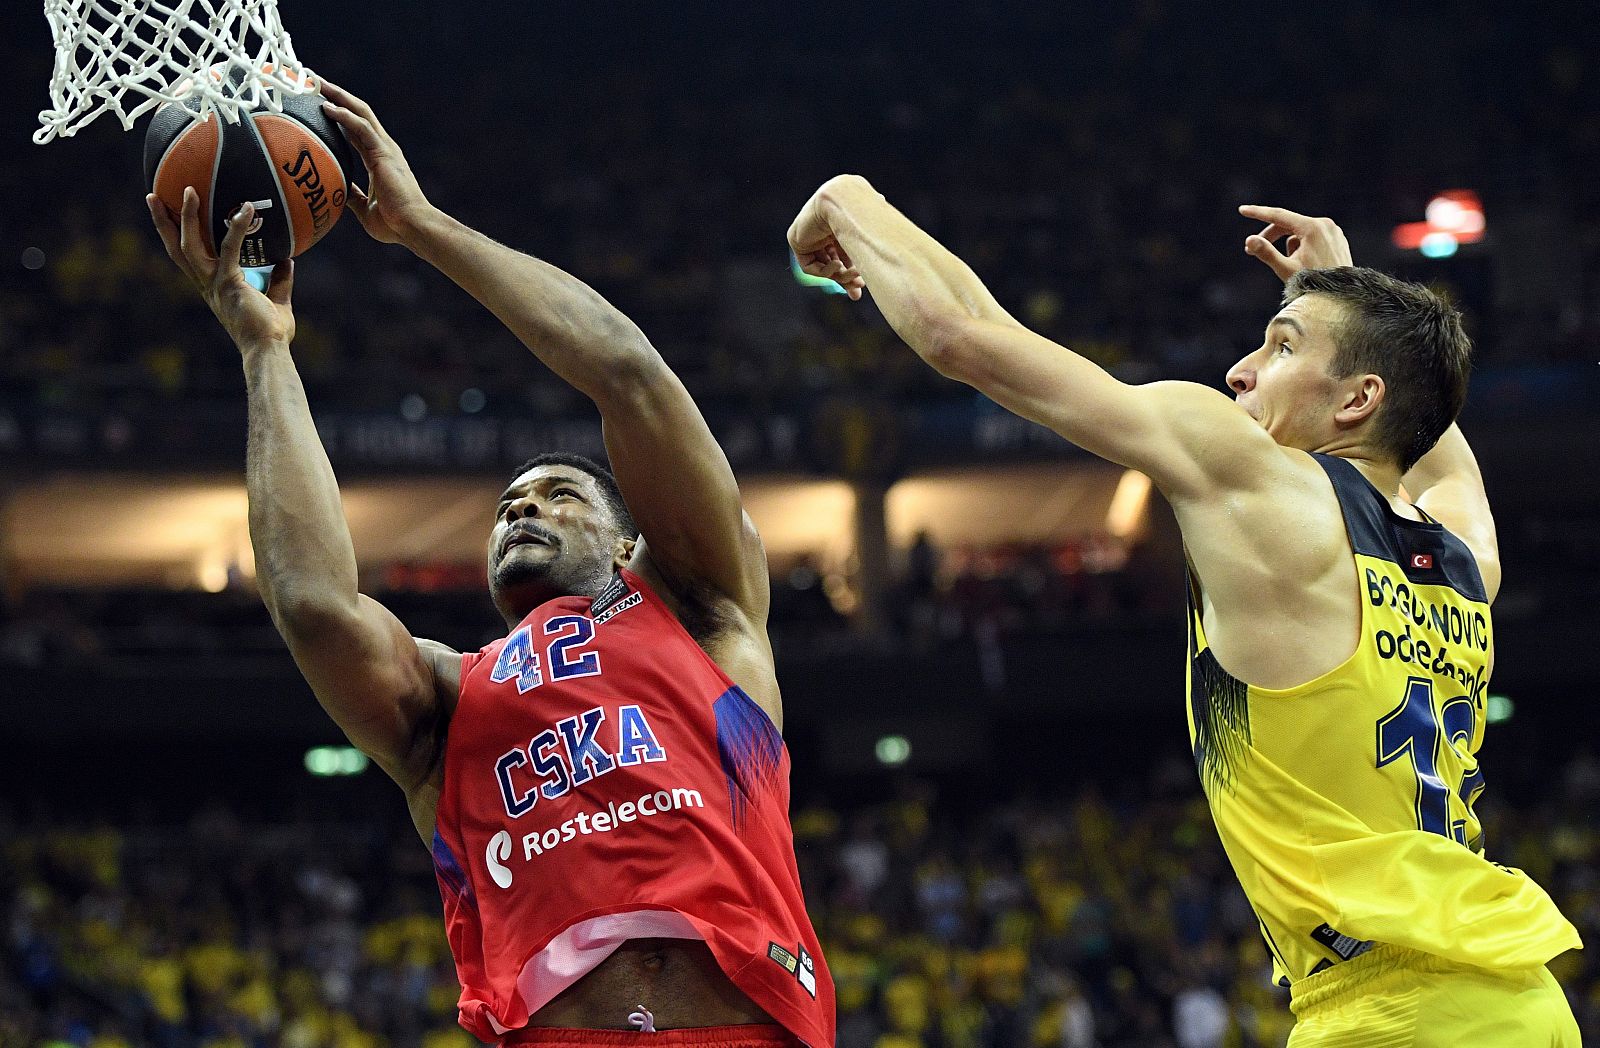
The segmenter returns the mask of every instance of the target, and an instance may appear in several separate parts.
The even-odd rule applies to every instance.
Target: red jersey
[[[788,813],[790,760],[781,735],[759,706],[727,678],[639,577],[623,570],[598,598],[562,597],[534,609],[507,638],[462,657],[459,703],[449,726],[433,850],[448,936],[462,989],[459,1022],[482,1041],[498,1040],[632,938],[703,939],[730,981],[781,1024],[812,1048],[832,1048],[835,1031],[834,989],[803,903]]]

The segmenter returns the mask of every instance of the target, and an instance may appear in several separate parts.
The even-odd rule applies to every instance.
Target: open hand
[[[194,187],[185,188],[181,215],[175,216],[154,193],[145,197],[152,219],[170,258],[195,286],[238,346],[269,341],[291,342],[296,329],[292,310],[293,260],[287,260],[275,265],[265,294],[248,284],[239,263],[242,242],[254,219],[256,210],[248,201],[227,221],[227,232],[215,256],[207,247],[199,219],[200,199]]]
[[[1241,205],[1238,212],[1245,217],[1268,223],[1260,233],[1246,237],[1245,248],[1247,253],[1259,259],[1286,282],[1299,270],[1353,266],[1350,248],[1343,232],[1333,220],[1325,217],[1313,218],[1281,208],[1257,205]],[[1273,242],[1286,236],[1285,252],[1280,252]]]
[[[323,111],[343,129],[366,167],[368,184],[365,191],[353,184],[349,184],[348,205],[370,236],[383,243],[403,243],[416,224],[431,208],[399,146],[383,127],[369,104],[339,86],[322,80]]]
[[[828,225],[820,201],[830,185],[825,183],[807,202],[791,225],[788,234],[789,245],[804,272],[809,275],[834,280],[843,288],[852,300],[860,300],[866,283]]]

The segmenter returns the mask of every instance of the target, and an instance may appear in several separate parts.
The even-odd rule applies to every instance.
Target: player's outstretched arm
[[[1094,454],[1148,474],[1170,498],[1209,497],[1237,485],[1265,483],[1277,448],[1264,430],[1221,393],[1193,383],[1167,382],[1136,386],[1123,383],[1091,361],[1024,328],[1003,309],[969,267],[893,207],[861,177],[842,175],[824,184],[802,210],[789,231],[790,246],[807,272],[836,279],[857,299],[866,287],[898,334],[938,372],[977,388],[1007,409],[1046,426]]]
[[[1478,563],[1490,600],[1497,594],[1501,576],[1496,530],[1479,466],[1460,428],[1453,424],[1436,445],[1405,474],[1401,482],[1414,504],[1442,523],[1468,546]],[[1265,264],[1286,283],[1299,270],[1354,265],[1345,234],[1331,218],[1308,216],[1282,208],[1259,205],[1242,205],[1239,212],[1245,217],[1268,223],[1261,231],[1246,238],[1245,251]],[[1280,251],[1274,242],[1285,240],[1285,250]]]
[[[648,563],[676,595],[709,592],[732,599],[756,626],[764,625],[769,600],[765,556],[753,526],[744,512],[733,471],[687,391],[636,325],[589,286],[561,269],[505,246],[451,218],[428,203],[398,146],[367,103],[334,84],[323,84],[329,116],[343,127],[368,168],[369,190],[351,189],[352,209],[375,239],[406,245],[481,302],[545,364],[595,403],[601,412],[610,464],[646,544]]]
[[[198,195],[186,190],[182,215],[176,218],[153,196],[147,199],[155,224],[173,261],[193,280],[241,352],[248,388],[247,482],[250,532],[263,599],[317,697],[354,744],[373,757],[415,799],[435,763],[435,733],[453,703],[460,659],[436,642],[414,640],[392,613],[358,592],[355,557],[334,474],[319,439],[289,349],[295,328],[291,304],[293,263],[276,266],[265,295],[247,284],[238,264],[240,244],[253,213],[247,203],[231,221],[218,257],[210,254],[201,235]]]

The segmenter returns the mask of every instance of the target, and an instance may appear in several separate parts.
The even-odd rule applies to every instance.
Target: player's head
[[[1264,344],[1235,364],[1226,376],[1238,402],[1282,445],[1308,450],[1362,449],[1406,471],[1432,447],[1460,413],[1466,395],[1471,346],[1457,311],[1428,288],[1359,266],[1297,272],[1286,285],[1281,309],[1269,324]]]
[[[542,602],[566,595],[597,595],[631,553],[637,531],[612,473],[581,455],[555,452],[538,456],[521,465],[499,501],[487,551],[490,591],[497,607],[510,624],[518,621]]]

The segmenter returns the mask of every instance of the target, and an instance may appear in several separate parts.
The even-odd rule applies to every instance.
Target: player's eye
[[[1280,353],[1292,353],[1292,350],[1288,342],[1283,342],[1278,346]]]
[[[564,495],[575,498],[579,497],[573,489],[567,488],[557,488],[552,491],[552,498],[558,497]]]

